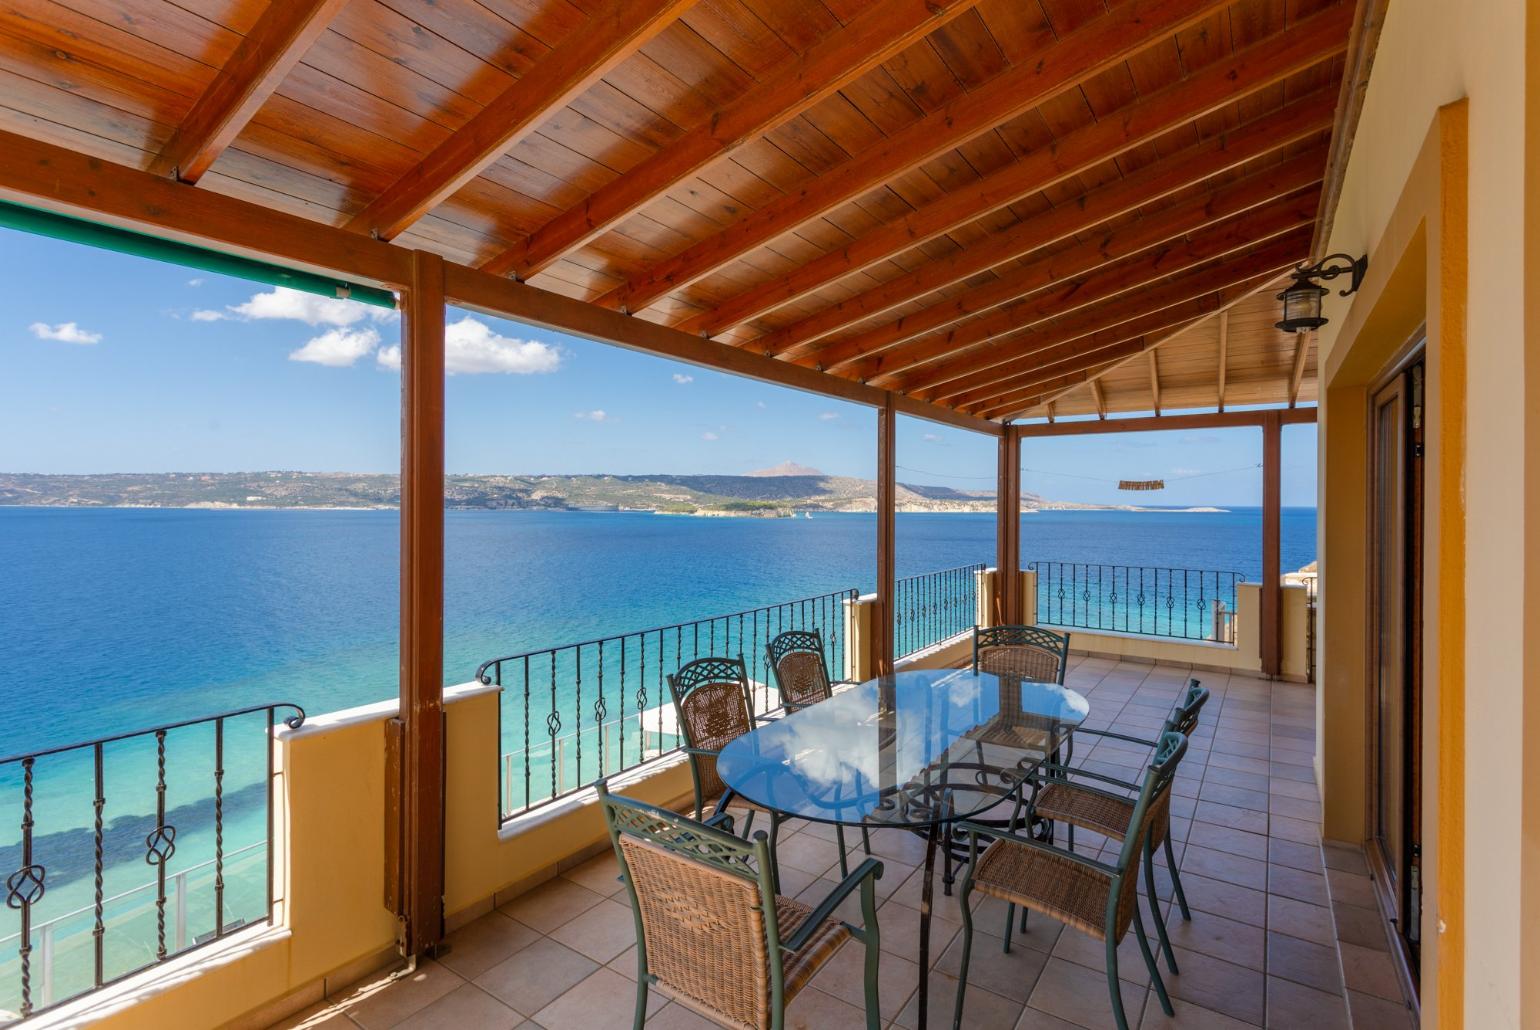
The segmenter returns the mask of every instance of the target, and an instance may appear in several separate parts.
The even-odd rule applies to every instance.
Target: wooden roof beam
[[[1093,399],[1097,413],[1099,419],[1106,419],[1108,414],[1105,396],[1100,379],[1093,379],[1090,384]]]
[[[1217,410],[1223,413],[1225,406],[1227,366],[1228,362],[1228,335],[1229,313],[1227,309],[1219,313],[1218,328]]]
[[[1221,310],[1228,303],[1250,294],[1260,282],[1271,280],[1272,272],[1214,292],[1214,278],[1226,278],[1224,272],[1202,267],[1158,288],[1134,308],[1118,297],[1059,320],[1013,334],[1001,343],[1011,348],[1015,358],[1009,362],[988,366],[926,394],[928,400],[954,407],[974,407],[1038,381],[1044,369],[1137,338],[1160,336]],[[1185,294],[1189,297],[1168,303]]]
[[[740,256],[1005,122],[1125,61],[1132,56],[1226,8],[1229,0],[1129,0],[997,75],[867,149],[670,258],[662,260],[598,299],[601,306],[637,312],[674,290],[689,285]]]
[[[1036,261],[1001,270],[993,280],[921,310],[820,347],[816,343],[793,348],[776,355],[812,367],[836,370],[861,358],[875,354],[1049,286],[1092,271],[1101,266],[1196,231],[1208,225],[1276,201],[1320,181],[1326,153],[1322,150],[1304,154],[1271,168],[1168,207]]]
[[[152,173],[195,184],[223,152],[232,143],[345,4],[347,0],[274,0],[219,70],[148,167]]]
[[[385,240],[391,240],[481,173],[529,134],[675,21],[695,0],[614,0],[544,55],[523,75],[346,223],[346,228]]]
[[[1160,414],[1160,382],[1157,353],[1155,349],[1150,349],[1146,352],[1148,360],[1150,385],[1152,401],[1152,409],[1157,418]]]
[[[1321,90],[1278,111],[1177,153],[1016,224],[944,258],[928,258],[915,269],[788,326],[738,345],[765,353],[794,355],[802,348],[845,327],[1065,239],[1230,170],[1246,162],[1325,130],[1330,124],[1327,90]],[[680,328],[712,335],[913,246],[982,215],[975,204],[963,209],[948,195],[894,224],[879,227],[856,241],[681,323]],[[1104,119],[1071,134],[1057,144],[987,177],[986,204],[1061,181],[1066,170],[1081,171],[1104,159],[1108,120]],[[1165,131],[1190,120],[1191,107],[1183,106],[1155,123]],[[1028,163],[1042,166],[1044,179],[1026,177],[1020,173]],[[940,207],[954,208],[962,214],[934,219],[929,212]],[[1158,105],[1156,96],[1134,106]],[[1237,92],[1244,92],[1247,83],[1234,83]]]
[[[933,388],[975,369],[980,358],[988,361],[991,353],[1001,350],[990,343],[1021,328],[1130,291],[1157,285],[1164,279],[1226,255],[1247,250],[1264,241],[1291,234],[1312,222],[1316,197],[1310,190],[1207,228],[1176,243],[1164,245],[1108,265],[1076,279],[1007,304],[947,330],[914,339],[842,369],[850,377],[907,392]]]
[[[1310,335],[1308,331],[1296,332],[1296,342],[1290,379],[1288,407],[1292,408],[1296,407],[1304,376],[1309,345]]]
[[[1073,391],[1096,379],[1121,363],[1115,359],[1082,370],[1066,373],[1042,384],[1031,392],[1030,396],[1014,401],[1004,401],[989,406],[988,410],[1011,411],[1011,417],[1019,417],[1036,408],[1053,403]]]
[[[750,141],[785,124],[976,5],[980,0],[898,0],[869,6],[846,25],[824,37],[801,55],[780,65],[771,76],[718,111],[709,118],[587,197],[582,203],[561,212],[517,246],[500,253],[481,266],[485,271],[528,279],[573,250],[581,247],[677,185]]]

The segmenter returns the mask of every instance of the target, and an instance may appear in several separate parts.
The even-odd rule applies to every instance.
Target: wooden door
[[[1382,893],[1411,976],[1416,977],[1420,926],[1421,778],[1421,680],[1423,367],[1419,358],[1388,380],[1373,398],[1371,434],[1371,655],[1369,739],[1371,758],[1370,856],[1381,881]]]

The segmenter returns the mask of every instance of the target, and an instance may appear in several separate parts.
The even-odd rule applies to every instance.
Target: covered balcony
[[[1516,956],[1534,958],[1532,937],[1465,865],[1465,490],[1482,499],[1496,542],[1528,531],[1493,514],[1516,501],[1498,470],[1465,467],[1465,350],[1466,117],[1405,72],[1441,44],[1413,4],[1389,37],[1395,87],[1418,98],[1413,142],[1369,76],[1387,12],[1372,0],[1089,0],[803,3],[232,0],[198,12],[169,1],[22,0],[0,12],[0,224],[401,311],[400,677],[376,704],[340,712],[217,711],[6,762],[16,835],[0,966],[13,1015],[34,1026],[619,1026],[631,1018],[635,933],[594,786],[677,811],[692,808],[692,780],[666,678],[695,656],[744,657],[757,714],[782,710],[762,649],[782,628],[818,628],[833,681],[969,664],[975,627],[1047,625],[1070,634],[1066,684],[1090,702],[1085,727],[1152,735],[1192,677],[1213,696],[1171,789],[1171,837],[1193,918],[1174,911],[1166,859],[1152,859],[1180,973],[1166,975],[1176,1015],[1165,1017],[1135,957],[1120,966],[1132,1026],[1412,1026],[1436,1002],[1440,1025],[1520,1025]],[[444,668],[446,311],[452,305],[870,407],[876,414],[876,582],[650,630],[622,624],[593,642],[537,641],[466,670]],[[1262,452],[1261,572],[1063,564],[1022,553],[1022,454],[1046,437],[1194,428],[1254,430]],[[904,579],[897,574],[895,424],[902,415],[979,433],[998,450],[996,547],[971,565]],[[1090,937],[1037,915],[1003,952],[1004,913],[985,900],[963,1026],[1111,1026],[1103,961]],[[916,922],[928,879],[916,834],[880,828],[881,1025],[920,1026],[918,980],[930,984],[928,1024],[949,1019],[959,957],[956,901],[936,881],[927,970]],[[1281,433],[1322,418],[1322,573],[1283,568],[1279,548]],[[214,859],[177,865],[166,757],[189,732],[212,746],[194,799]],[[1289,271],[1339,250],[1374,254],[1321,318],[1275,327]],[[861,1020],[856,948],[849,944],[791,1002],[790,1024],[817,1028]],[[94,793],[70,799],[72,856],[38,861],[32,832],[60,799],[33,792],[34,770],[57,758],[94,770]],[[829,829],[794,824],[779,842],[782,894],[812,899],[840,877]],[[118,747],[160,800],[121,829],[103,817]],[[1078,766],[1137,779],[1146,755],[1108,740],[1075,751]],[[224,806],[237,757],[255,836],[226,848]],[[1473,802],[1470,829],[1528,849],[1530,835]],[[103,874],[128,841],[148,872],[115,894]],[[649,1026],[701,1026],[701,1017],[657,991]],[[1514,372],[1477,365],[1497,416]],[[1508,591],[1473,633],[1527,611]],[[1505,864],[1502,880],[1530,912],[1533,883]],[[1376,477],[1393,442],[1411,479]],[[1428,434],[1369,439],[1394,394],[1387,428]],[[1115,845],[1082,832],[1079,848],[1108,859]],[[1460,53],[1524,33],[1499,25]],[[1492,455],[1505,437],[1475,419]],[[1476,668],[1506,652],[1472,646]]]

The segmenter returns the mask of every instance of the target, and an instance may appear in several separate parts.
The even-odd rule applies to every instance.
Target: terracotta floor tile
[[[1172,999],[1183,999],[1220,1013],[1258,1025],[1262,1022],[1265,1006],[1265,977],[1259,969],[1251,969],[1210,956],[1177,948],[1176,953],[1180,974],[1163,976]]]
[[[501,912],[542,933],[548,933],[579,915],[603,900],[603,896],[572,881],[558,877],[517,898],[500,908]]]
[[[1071,1023],[1096,1030],[1113,1026],[1111,999],[1105,974],[1059,958],[1051,958],[1047,964],[1030,998],[1030,1006]],[[1121,996],[1123,1005],[1131,1025],[1142,1010],[1146,989],[1127,982],[1121,982]]]
[[[538,939],[539,933],[498,911],[494,911],[468,924],[448,937],[449,950],[438,961],[462,977],[472,979]]]
[[[826,1030],[843,1027],[855,1030],[865,1025],[864,1008],[853,1006],[809,986],[799,993],[788,1006],[786,1014],[786,1030]]]
[[[1389,953],[1362,947],[1346,942],[1339,942],[1339,949],[1346,987],[1350,990],[1379,997],[1400,1004],[1404,999],[1401,982]]]
[[[542,938],[476,978],[475,983],[522,1014],[533,1016],[569,989],[582,981],[599,967],[594,961],[548,938]]]
[[[466,981],[439,963],[427,960],[420,963],[414,971],[376,978],[372,983],[360,989],[356,997],[346,1000],[348,1016],[366,1030],[382,1030],[393,1027],[461,986]]]
[[[647,1030],[715,1030],[726,1025],[707,1018],[684,1006],[677,1002],[670,1002],[649,1017],[646,1024]]]
[[[1252,1030],[1254,1025],[1200,1006],[1187,1000],[1178,998],[1172,999],[1174,1015],[1168,1017],[1163,1011],[1155,994],[1151,992],[1147,995],[1143,1019],[1137,1025],[1140,1030]]]
[[[1351,990],[1346,993],[1354,1027],[1377,1030],[1414,1030],[1414,1021],[1410,1011],[1403,1002],[1386,1000]]]
[[[534,1021],[545,1030],[590,1030],[597,1027],[621,1027],[631,1023],[635,1013],[637,993],[636,985],[608,969],[599,969],[560,995],[534,1015]],[[655,992],[649,992],[647,1010],[650,1014],[668,1002]]]
[[[402,1030],[463,1030],[473,1027],[483,1030],[510,1030],[524,1021],[522,1016],[473,984],[466,983],[416,1013],[397,1025]]]
[[[572,881],[603,896],[612,896],[625,890],[624,885],[619,879],[619,865],[613,851],[607,851],[562,874],[562,878]]]
[[[1335,905],[1333,909],[1338,939],[1370,949],[1384,951],[1388,950],[1387,925],[1378,909],[1367,909],[1349,905]]]
[[[628,906],[607,899],[551,932],[550,937],[600,964],[609,962],[636,942],[635,922]]]
[[[1014,1030],[1083,1030],[1079,1024],[1072,1023],[1028,1005],[1023,1011],[1016,1025]],[[1131,1022],[1134,1016],[1130,1015]]]
[[[1269,976],[1279,977],[1332,993],[1341,993],[1342,979],[1337,952],[1330,946],[1313,943],[1284,933],[1272,932],[1267,935],[1267,972]]]
[[[1268,839],[1265,835],[1205,822],[1200,819],[1195,820],[1187,839],[1189,843],[1254,859],[1265,861],[1268,853]]]
[[[1321,906],[1329,906],[1330,902],[1325,877],[1318,873],[1308,872],[1283,865],[1269,865],[1268,892]]]
[[[1326,993],[1288,980],[1269,977],[1267,983],[1267,1003],[1266,1026],[1272,1030],[1298,1030],[1307,1026],[1311,1030],[1350,1030],[1346,1001],[1341,995]]]
[[[1331,910],[1323,906],[1313,905],[1277,895],[1268,895],[1268,929],[1324,945],[1332,945],[1335,937]]]
[[[1266,934],[1261,927],[1209,913],[1195,913],[1191,921],[1184,920],[1175,907],[1167,920],[1168,935],[1174,947],[1218,958],[1259,971],[1263,970],[1266,956]]]
[[[1319,823],[1277,815],[1269,817],[1269,832],[1272,837],[1313,846],[1319,842],[1321,834]]]
[[[1200,799],[1193,813],[1194,822],[1203,822],[1251,833],[1264,834],[1268,833],[1268,817],[1265,811],[1242,808],[1211,800]]]
[[[1022,1002],[1006,998],[989,990],[980,982],[971,977],[964,998],[963,1025],[969,1027],[1010,1027],[1016,1023],[1024,1007]],[[927,1029],[948,1030],[952,1027],[959,981],[946,974],[934,973],[931,978],[928,1000]],[[918,1027],[918,998],[916,994],[910,998],[893,1026],[913,1030]]]
[[[1242,808],[1266,814],[1268,809],[1269,794],[1263,791],[1225,786],[1221,784],[1205,781],[1199,796],[1201,801],[1210,801],[1238,808]]]
[[[813,978],[811,986],[863,1010],[865,1005],[864,984],[866,952],[863,942],[852,940],[843,945],[838,952]],[[908,958],[879,949],[878,987],[880,1012],[883,1020],[892,1020],[897,1016],[915,989],[918,973],[918,964]]]
[[[1309,872],[1319,872],[1323,869],[1320,849],[1317,843],[1302,843],[1270,837],[1268,859],[1270,863],[1287,866]]]
[[[1378,910],[1378,901],[1373,882],[1369,876],[1335,869],[1327,869],[1326,874],[1329,892],[1334,903],[1352,905],[1373,910]]]
[[[1329,841],[1322,845],[1325,867],[1367,876],[1370,871],[1361,848]]]
[[[1191,872],[1258,890],[1265,890],[1267,865],[1263,862],[1190,844],[1185,853],[1180,867],[1184,874]]]

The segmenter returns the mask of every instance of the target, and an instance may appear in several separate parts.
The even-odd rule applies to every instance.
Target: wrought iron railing
[[[903,578],[896,581],[894,613],[894,657],[899,658],[915,653],[973,628],[978,620],[978,584],[984,565],[974,564]]]
[[[1316,680],[1318,575],[1312,574],[1302,579],[1306,590],[1306,641],[1307,645],[1306,668],[1307,681],[1313,684]]]
[[[676,751],[681,743],[665,678],[685,663],[708,655],[744,658],[754,692],[756,712],[763,713],[777,707],[766,666],[765,647],[780,631],[815,628],[822,635],[830,679],[842,679],[847,667],[846,608],[859,594],[850,589],[713,617],[488,660],[476,671],[479,682],[503,686],[501,709],[500,814],[504,820],[558,800],[601,777],[621,772]]]
[[[1233,643],[1237,585],[1246,578],[1241,572],[1038,560],[1027,565],[1036,575],[1036,619],[1039,624],[1227,643]]]
[[[5,869],[6,907],[14,916],[14,931],[0,933],[0,1007],[26,1017],[109,984],[258,921],[272,922],[273,902],[274,754],[270,732],[280,713],[291,728],[303,724],[304,713],[296,704],[272,703],[0,759],[0,788],[17,817],[19,837],[0,848]],[[173,868],[176,856],[210,856]],[[60,899],[61,912],[51,915],[45,907]],[[146,883],[143,865],[153,868],[153,878]]]

